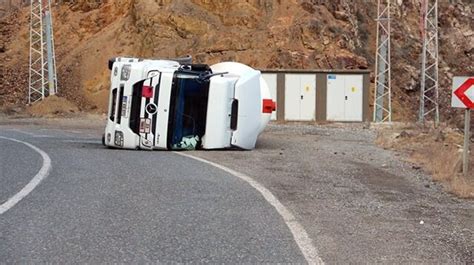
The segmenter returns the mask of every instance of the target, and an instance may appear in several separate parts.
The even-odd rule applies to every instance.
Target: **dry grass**
[[[444,183],[448,191],[460,197],[467,198],[474,198],[474,157],[471,151],[469,176],[462,176],[462,147],[463,137],[461,133],[455,130],[445,126],[437,129],[428,129],[419,127],[412,125],[402,124],[404,125],[396,125],[389,128],[379,128],[379,134],[376,142],[382,147],[399,151],[405,154],[408,161],[418,165],[431,174],[434,180]]]
[[[461,177],[458,173],[454,178],[450,180],[450,187],[452,192],[457,195],[463,198],[474,198],[474,181],[472,178],[468,179],[464,177]]]

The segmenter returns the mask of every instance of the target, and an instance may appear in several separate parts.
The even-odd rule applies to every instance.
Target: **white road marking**
[[[296,219],[292,213],[265,187],[250,177],[246,175],[216,163],[181,152],[173,152],[176,154],[196,160],[213,166],[229,173],[241,179],[246,182],[259,192],[260,192],[267,202],[273,206],[282,217],[284,221],[290,230],[298,246],[309,264],[324,264],[310,238],[304,228]]]
[[[40,184],[40,182],[46,178],[51,170],[51,160],[47,153],[35,146],[29,143],[15,139],[6,137],[0,136],[0,138],[11,141],[24,144],[40,154],[42,156],[43,162],[41,169],[37,173],[26,186],[13,196],[7,200],[7,201],[0,205],[0,215],[4,213],[13,207],[30,193]]]

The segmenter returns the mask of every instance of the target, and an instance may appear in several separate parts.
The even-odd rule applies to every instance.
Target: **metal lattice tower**
[[[378,0],[377,24],[377,40],[376,61],[375,66],[376,76],[375,80],[374,119],[375,122],[391,122],[391,116],[392,112],[391,107],[391,34],[391,0]]]
[[[439,94],[438,71],[438,63],[439,59],[438,46],[438,0],[421,0],[422,31],[423,46],[422,57],[421,84],[419,120],[422,124],[431,116],[434,120],[436,127],[439,123],[439,105],[438,100]]]
[[[53,33],[51,13],[50,12],[50,0],[32,0],[30,4],[30,40],[29,63],[29,83],[28,104],[31,104],[45,98],[46,96],[55,94],[57,91],[57,83]]]

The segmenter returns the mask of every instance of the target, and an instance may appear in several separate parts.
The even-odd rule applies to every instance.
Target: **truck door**
[[[234,146],[244,149],[254,149],[259,132],[261,120],[262,104],[262,100],[260,86],[260,77],[261,75],[259,71],[247,71],[242,75],[241,75],[235,86],[235,90],[234,101],[232,105],[231,130],[233,129],[231,144]]]

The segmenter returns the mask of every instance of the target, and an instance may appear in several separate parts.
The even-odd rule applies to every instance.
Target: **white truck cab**
[[[260,72],[248,66],[234,62],[219,63],[211,66],[200,64],[191,64],[170,60],[145,60],[134,58],[117,58],[108,63],[111,70],[111,85],[107,123],[102,143],[109,147],[131,149],[155,149],[178,150],[235,148],[246,149],[254,149],[258,137],[269,121],[272,113],[275,109],[275,103],[271,98],[269,89]]]

